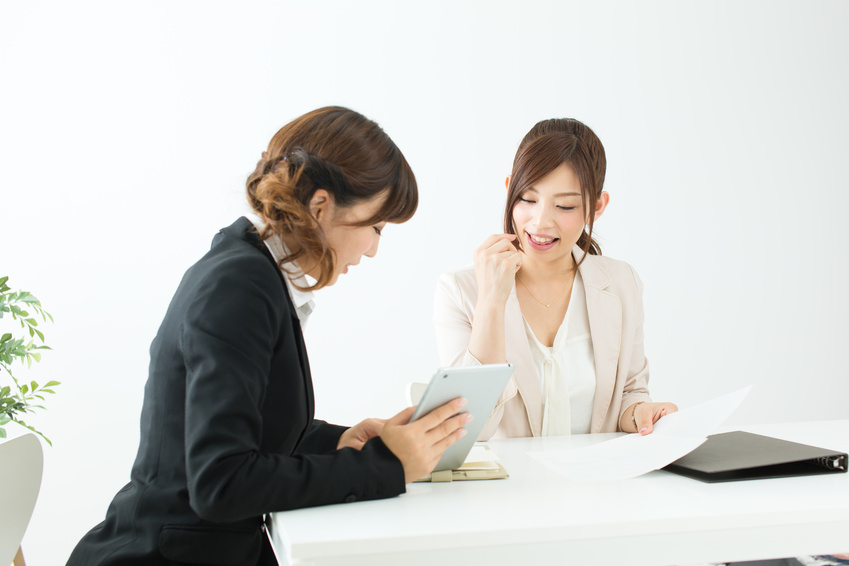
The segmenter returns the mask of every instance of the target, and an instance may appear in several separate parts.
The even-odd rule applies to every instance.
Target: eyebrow
[[[558,193],[554,195],[555,198],[558,197],[583,196],[578,192],[564,192],[562,193]],[[529,191],[538,192],[534,187],[529,187],[525,192]]]

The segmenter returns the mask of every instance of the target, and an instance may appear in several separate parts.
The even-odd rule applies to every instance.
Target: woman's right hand
[[[515,276],[522,264],[522,256],[513,243],[517,236],[510,234],[495,234],[490,236],[475,250],[474,255],[475,272],[479,296],[479,300],[493,303],[500,306],[505,304],[514,284]]]
[[[413,422],[409,422],[416,407],[409,407],[388,420],[384,425],[380,435],[384,443],[402,463],[405,474],[405,482],[410,483],[432,472],[445,450],[451,445],[465,435],[466,431],[462,427],[472,420],[469,413],[458,413],[466,403],[465,399],[457,398],[437,408]]]

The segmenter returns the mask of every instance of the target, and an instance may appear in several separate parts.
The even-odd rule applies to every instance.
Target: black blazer
[[[345,428],[314,420],[314,400],[308,360],[299,322],[280,271],[250,222],[243,217],[214,237],[210,251],[185,273],[150,349],[151,361],[141,417],[141,441],[129,483],[113,498],[104,521],[87,533],[74,550],[67,564],[77,566],[144,564],[148,566],[175,564],[256,565],[262,545],[268,546],[261,520],[264,513],[327,504],[392,497],[405,491],[403,466],[378,437],[370,440],[361,451],[348,448],[336,451],[337,440]]]

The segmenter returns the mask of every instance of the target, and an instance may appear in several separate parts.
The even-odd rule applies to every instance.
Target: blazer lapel
[[[291,321],[297,345],[299,360],[304,380],[304,387],[307,397],[307,412],[310,422],[314,417],[314,393],[307,353],[301,325],[299,320],[293,309],[292,314]],[[290,298],[290,306],[292,304]]]
[[[605,290],[610,283],[609,275],[589,257],[581,263],[579,269],[585,288],[588,316],[592,340],[596,373],[596,385],[591,426],[591,433],[599,433],[611,404],[615,386],[621,342],[622,310],[621,302],[617,296]],[[577,262],[583,254],[577,246],[572,250]]]

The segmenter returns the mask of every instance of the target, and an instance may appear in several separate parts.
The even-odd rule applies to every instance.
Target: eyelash
[[[576,207],[568,207],[558,206],[555,208],[557,208],[564,211],[571,211],[576,209]],[[519,200],[524,203],[535,204],[536,202],[537,201],[530,200],[520,197]]]
[[[379,227],[375,226],[374,225],[374,230],[377,235],[380,236],[382,235],[382,231]]]

